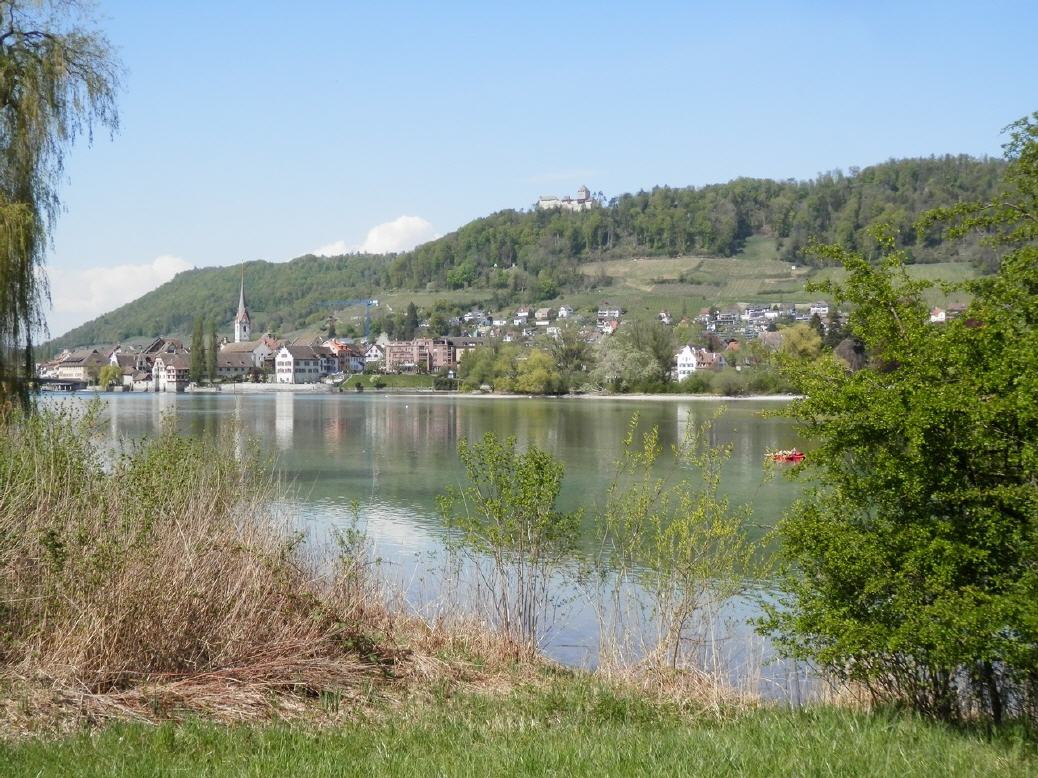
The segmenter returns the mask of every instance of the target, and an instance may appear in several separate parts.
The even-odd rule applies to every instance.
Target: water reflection
[[[560,457],[566,468],[561,508],[585,507],[581,544],[583,554],[593,554],[598,533],[596,513],[615,471],[632,417],[638,413],[638,434],[657,426],[664,452],[682,440],[688,423],[700,424],[715,417],[719,404],[708,401],[645,401],[581,399],[507,400],[488,398],[381,395],[370,393],[317,395],[285,393],[254,395],[129,394],[108,396],[107,426],[113,440],[153,435],[166,415],[173,414],[179,430],[203,436],[234,434],[238,452],[251,440],[275,457],[294,495],[292,509],[312,538],[327,540],[331,530],[351,523],[354,500],[359,505],[360,517],[388,571],[407,592],[420,599],[436,591],[436,565],[443,548],[443,531],[434,500],[448,485],[460,485],[465,475],[455,452],[460,439],[477,439],[489,430],[501,437],[514,435],[520,446],[537,445]],[[751,503],[754,526],[771,525],[798,494],[799,484],[765,477],[763,454],[769,448],[805,447],[787,421],[760,415],[774,404],[736,402],[714,421],[710,442],[732,444],[733,451],[723,473],[722,490],[734,504]],[[595,654],[597,643],[593,610],[574,606],[555,630],[548,651],[564,661],[584,661]],[[748,606],[734,603],[725,614],[744,617]],[[665,454],[662,467],[674,465]],[[749,635],[744,625],[737,634]]]

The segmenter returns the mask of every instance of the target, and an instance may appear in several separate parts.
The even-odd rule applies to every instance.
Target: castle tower
[[[245,298],[244,287],[244,263],[243,261],[241,272],[241,284],[238,310],[234,321],[235,327],[235,342],[242,342],[251,340],[251,323]]]

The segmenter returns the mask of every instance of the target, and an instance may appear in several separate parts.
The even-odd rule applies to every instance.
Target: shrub
[[[498,627],[505,636],[520,645],[531,646],[536,642],[541,619],[548,605],[548,587],[551,575],[575,547],[580,513],[560,513],[554,506],[562,485],[563,465],[550,454],[531,446],[525,453],[517,451],[515,438],[500,441],[489,432],[477,443],[460,442],[458,449],[469,483],[459,491],[449,491],[439,498],[440,509],[450,529],[458,533],[458,549],[470,553],[491,598],[491,607]],[[489,567],[481,561],[481,554],[489,558]]]

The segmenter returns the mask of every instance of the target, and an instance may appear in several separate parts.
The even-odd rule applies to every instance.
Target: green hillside
[[[812,241],[836,242],[868,252],[872,247],[864,229],[874,221],[890,222],[915,263],[933,265],[928,275],[956,279],[992,268],[994,258],[989,249],[969,244],[942,245],[931,235],[918,240],[911,225],[919,213],[932,207],[989,198],[998,186],[1003,165],[1000,161],[958,156],[893,161],[848,173],[827,173],[810,181],[738,179],[725,184],[677,189],[665,187],[616,197],[587,212],[505,210],[476,220],[450,234],[405,253],[386,256],[356,255],[328,258],[306,256],[282,263],[259,261],[246,263],[248,297],[256,331],[292,332],[314,328],[345,299],[377,297],[395,308],[413,300],[423,308],[439,301],[459,305],[479,302],[496,310],[524,303],[563,299],[578,308],[606,296],[635,311],[691,308],[707,303],[792,300],[801,298],[804,282],[817,272],[807,248]],[[85,344],[122,341],[144,335],[186,333],[196,317],[214,318],[223,332],[229,329],[237,301],[239,267],[188,270],[157,289],[50,342],[48,350]]]

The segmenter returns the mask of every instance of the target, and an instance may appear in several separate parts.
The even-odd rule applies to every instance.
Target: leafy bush
[[[788,360],[784,370],[805,396],[790,409],[805,434],[821,444],[806,460],[817,484],[779,526],[786,596],[783,607],[773,607],[764,625],[791,654],[811,660],[834,675],[860,682],[876,696],[946,720],[981,716],[998,722],[1011,715],[1038,722],[1038,365],[1038,114],[1014,126],[1006,188],[990,204],[963,204],[924,221],[922,230],[950,221],[955,235],[979,228],[1010,248],[996,276],[966,285],[975,298],[964,316],[939,326],[929,323],[928,283],[911,279],[905,269],[906,258],[884,230],[876,229],[872,239],[886,252],[880,264],[840,246],[821,247],[820,255],[845,266],[847,282],[826,287],[832,298],[853,304],[849,329],[865,345],[870,364],[854,373],[832,357],[810,364]]]
[[[575,547],[580,513],[560,513],[555,506],[564,473],[563,464],[547,452],[531,447],[524,452],[517,451],[515,437],[500,441],[489,431],[476,444],[461,440],[458,449],[469,483],[460,490],[450,490],[439,498],[440,509],[449,529],[457,532],[458,549],[475,555],[472,560],[490,594],[492,611],[503,634],[520,645],[531,646],[536,642],[541,621],[548,604],[548,587],[551,575]],[[485,555],[489,560],[489,568],[478,555]]]

